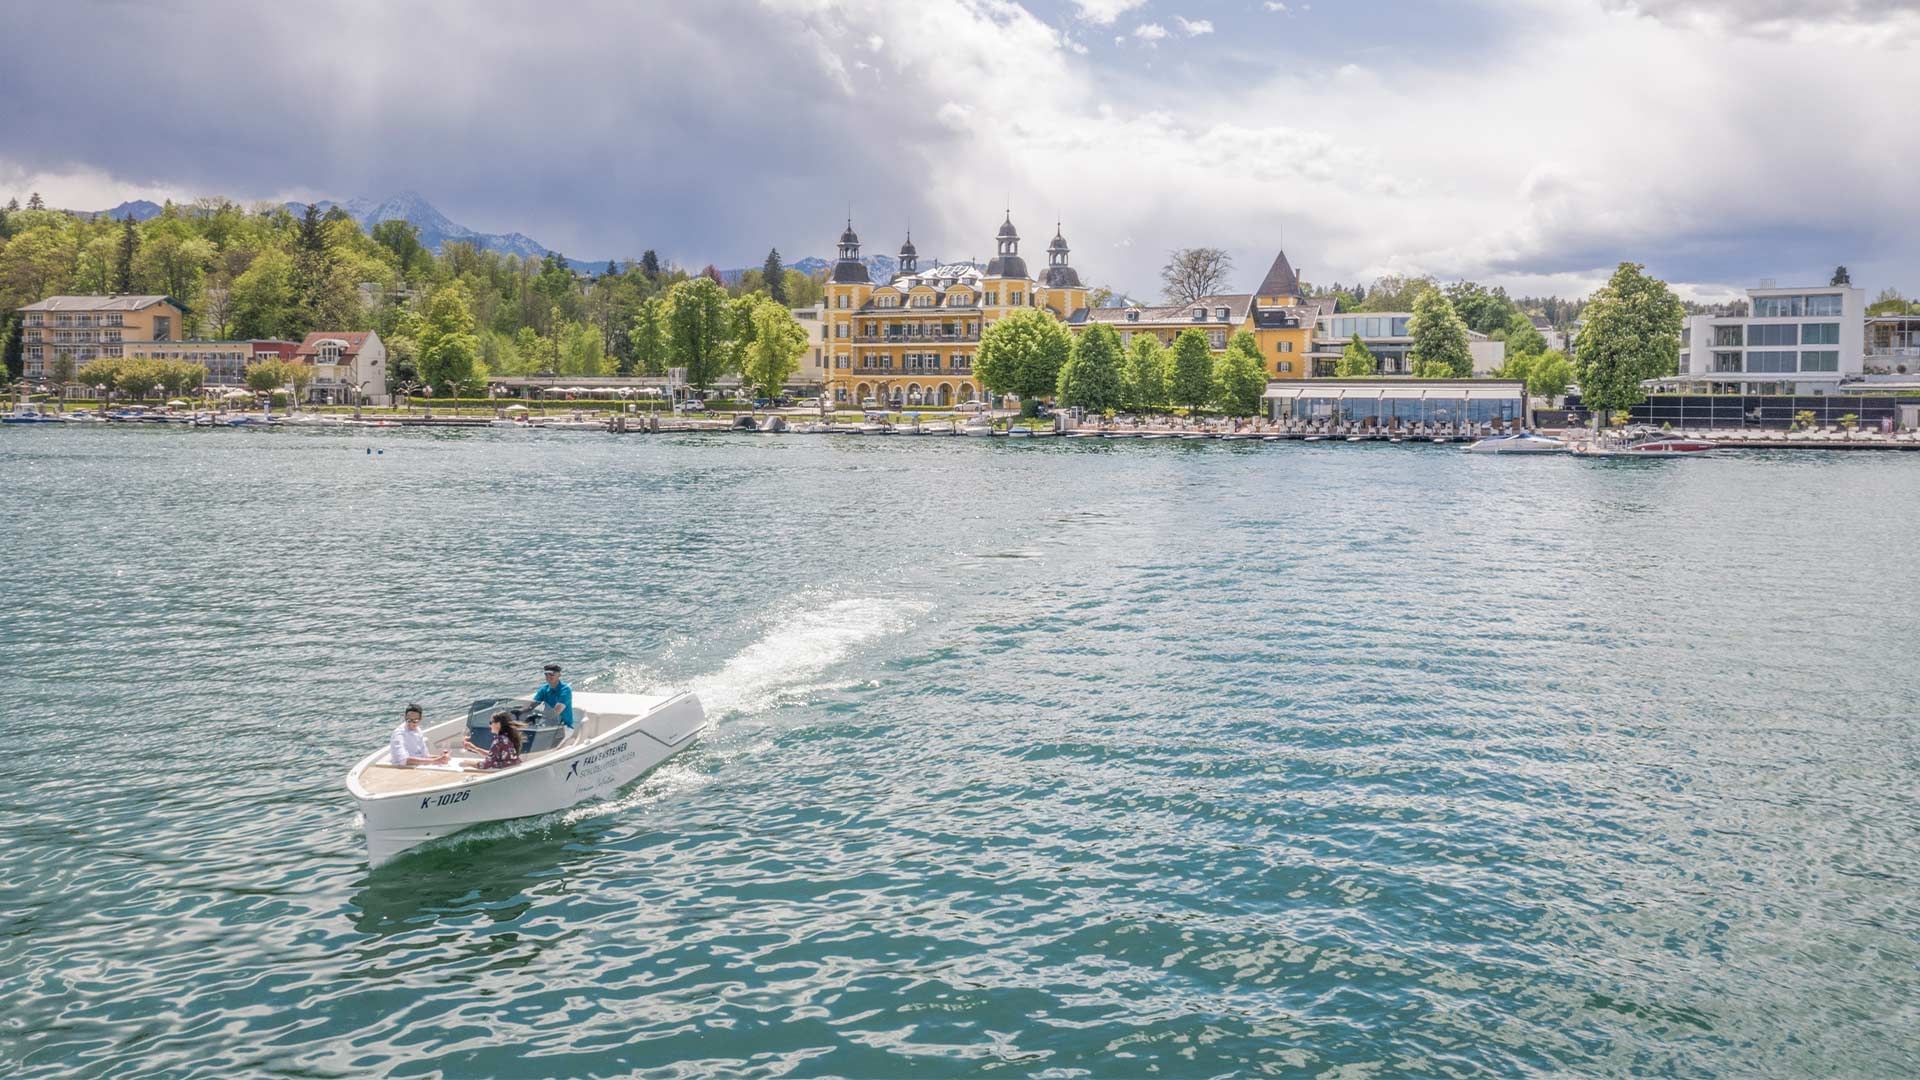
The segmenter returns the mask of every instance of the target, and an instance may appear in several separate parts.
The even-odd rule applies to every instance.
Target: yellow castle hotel
[[[1058,229],[1047,250],[1048,264],[1036,278],[1018,251],[1019,237],[1009,215],[996,234],[996,255],[983,269],[971,263],[950,263],[920,269],[910,234],[899,251],[899,269],[886,283],[875,283],[860,258],[860,241],[850,221],[838,244],[838,255],[826,282],[823,333],[828,358],[823,380],[833,402],[846,405],[947,406],[977,399],[983,392],[972,371],[982,328],[1022,306],[1046,310],[1069,325],[1086,317],[1088,290],[1069,263],[1069,247]]]

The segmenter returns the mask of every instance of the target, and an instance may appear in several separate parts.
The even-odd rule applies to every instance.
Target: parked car
[[[953,407],[956,412],[970,413],[983,411],[986,407],[981,401],[967,401],[958,403]]]
[[[700,399],[689,399],[679,403],[677,409],[682,412],[702,412],[706,411],[706,406]]]

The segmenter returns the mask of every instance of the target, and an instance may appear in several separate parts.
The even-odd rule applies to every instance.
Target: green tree
[[[455,281],[442,286],[432,293],[419,329],[416,362],[421,379],[439,395],[454,396],[476,384],[479,345],[469,291],[463,282]]]
[[[1168,370],[1169,358],[1156,337],[1149,333],[1140,333],[1134,337],[1126,359],[1123,383],[1123,403],[1129,411],[1144,412],[1159,408],[1168,402]]]
[[[807,348],[808,335],[783,302],[766,297],[755,304],[750,317],[753,329],[751,343],[744,352],[743,376],[764,398],[777,396],[798,368],[800,358]]]
[[[654,249],[646,249],[643,254],[640,261],[640,268],[643,275],[649,282],[658,281],[661,275],[661,265]]]
[[[135,261],[139,243],[139,236],[134,220],[130,212],[122,221],[121,233],[116,251],[111,286],[112,292],[119,294],[133,293]]]
[[[1214,399],[1213,372],[1213,360],[1206,335],[1197,328],[1187,327],[1177,335],[1173,344],[1169,381],[1169,395],[1173,403],[1194,410],[1202,409]]]
[[[1554,350],[1534,355],[1529,357],[1529,366],[1525,380],[1529,394],[1547,399],[1550,404],[1564,394],[1574,378],[1573,364],[1564,353]]]
[[[1887,287],[1880,292],[1873,303],[1866,308],[1866,314],[1871,316],[1886,315],[1902,315],[1907,314],[1911,306],[1909,302],[1897,288]]]
[[[1267,381],[1264,365],[1257,341],[1251,332],[1241,331],[1233,334],[1223,355],[1216,360],[1213,380],[1216,393],[1215,404],[1226,415],[1238,417],[1251,416],[1259,412]]]
[[[635,316],[629,338],[633,369],[644,375],[662,375],[667,371],[669,351],[667,301],[660,297],[655,297],[642,302]]]
[[[1415,299],[1408,331],[1413,341],[1410,354],[1416,376],[1426,378],[1469,378],[1472,374],[1472,361],[1467,328],[1444,294],[1439,289],[1427,289]]]
[[[431,261],[426,250],[420,241],[418,228],[405,219],[393,218],[376,223],[370,231],[370,238],[391,255],[395,265],[403,278],[413,278],[415,267]]]
[[[1125,404],[1125,388],[1123,374],[1124,355],[1118,333],[1106,323],[1093,323],[1075,340],[1068,359],[1060,371],[1056,386],[1056,398],[1059,404],[1098,413],[1119,409]]]
[[[1684,322],[1684,307],[1664,282],[1645,274],[1643,265],[1623,261],[1606,285],[1592,296],[1584,312],[1584,324],[1576,344],[1574,370],[1582,391],[1582,405],[1595,410],[1625,410],[1645,399],[1641,381],[1671,375],[1677,370],[1680,333]]]
[[[288,255],[278,249],[269,249],[259,254],[248,268],[232,282],[227,303],[232,333],[242,339],[260,338],[273,339],[291,336],[293,297],[292,283],[293,261]]]
[[[1502,287],[1490,289],[1473,282],[1462,281],[1446,286],[1444,292],[1457,313],[1470,330],[1489,334],[1507,327],[1512,317],[1519,312]]]
[[[1341,357],[1336,366],[1336,375],[1343,378],[1368,377],[1377,374],[1378,370],[1377,360],[1365,344],[1360,334],[1356,332],[1345,347]]]
[[[735,358],[733,346],[735,327],[733,312],[725,289],[712,278],[701,276],[677,283],[668,291],[666,307],[666,328],[670,365],[684,368],[689,385],[704,390],[726,373]]]
[[[76,363],[70,352],[58,351],[49,366],[50,383],[57,388],[64,388],[74,382],[77,369]]]
[[[1372,286],[1363,291],[1356,289],[1357,301],[1351,310],[1361,312],[1409,311],[1421,293],[1438,287],[1431,277],[1408,277],[1400,275],[1388,275],[1375,280]]]
[[[257,362],[249,365],[244,373],[244,381],[248,389],[258,393],[269,393],[293,384],[295,365],[275,359]]]
[[[784,306],[789,303],[786,273],[778,251],[776,247],[769,251],[762,269],[764,287],[772,300]]]
[[[1503,333],[1508,357],[1518,355],[1536,355],[1547,351],[1547,341],[1526,314],[1515,311],[1509,318]]]
[[[1034,308],[1022,308],[995,322],[982,333],[975,359],[975,372],[984,387],[996,393],[1017,395],[1025,402],[1037,400],[1056,391],[1062,369],[1072,349],[1071,334],[1047,312]]]
[[[120,391],[126,388],[123,382],[123,372],[126,367],[126,361],[120,357],[104,357],[92,361],[80,368],[76,374],[76,381],[80,384],[91,387],[104,387],[109,391]]]

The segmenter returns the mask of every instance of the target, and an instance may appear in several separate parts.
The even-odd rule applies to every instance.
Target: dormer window
[[[1127,322],[1138,322],[1140,315],[1140,311],[1136,310],[1127,310],[1125,317]]]
[[[1216,315],[1218,320],[1224,322],[1229,321],[1229,308],[1225,307],[1220,307],[1216,309]]]
[[[1202,322],[1206,320],[1206,309],[1203,307],[1196,307],[1192,309],[1192,320],[1198,322]]]

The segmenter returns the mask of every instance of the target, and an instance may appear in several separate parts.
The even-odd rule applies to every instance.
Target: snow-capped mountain
[[[466,242],[480,249],[533,258],[543,258],[550,250],[522,233],[492,234],[481,233],[451,221],[427,200],[416,192],[406,191],[378,202],[365,197],[357,197],[344,204],[344,209],[367,230],[384,221],[397,219],[406,221],[418,228],[421,244],[438,253],[446,242]]]

